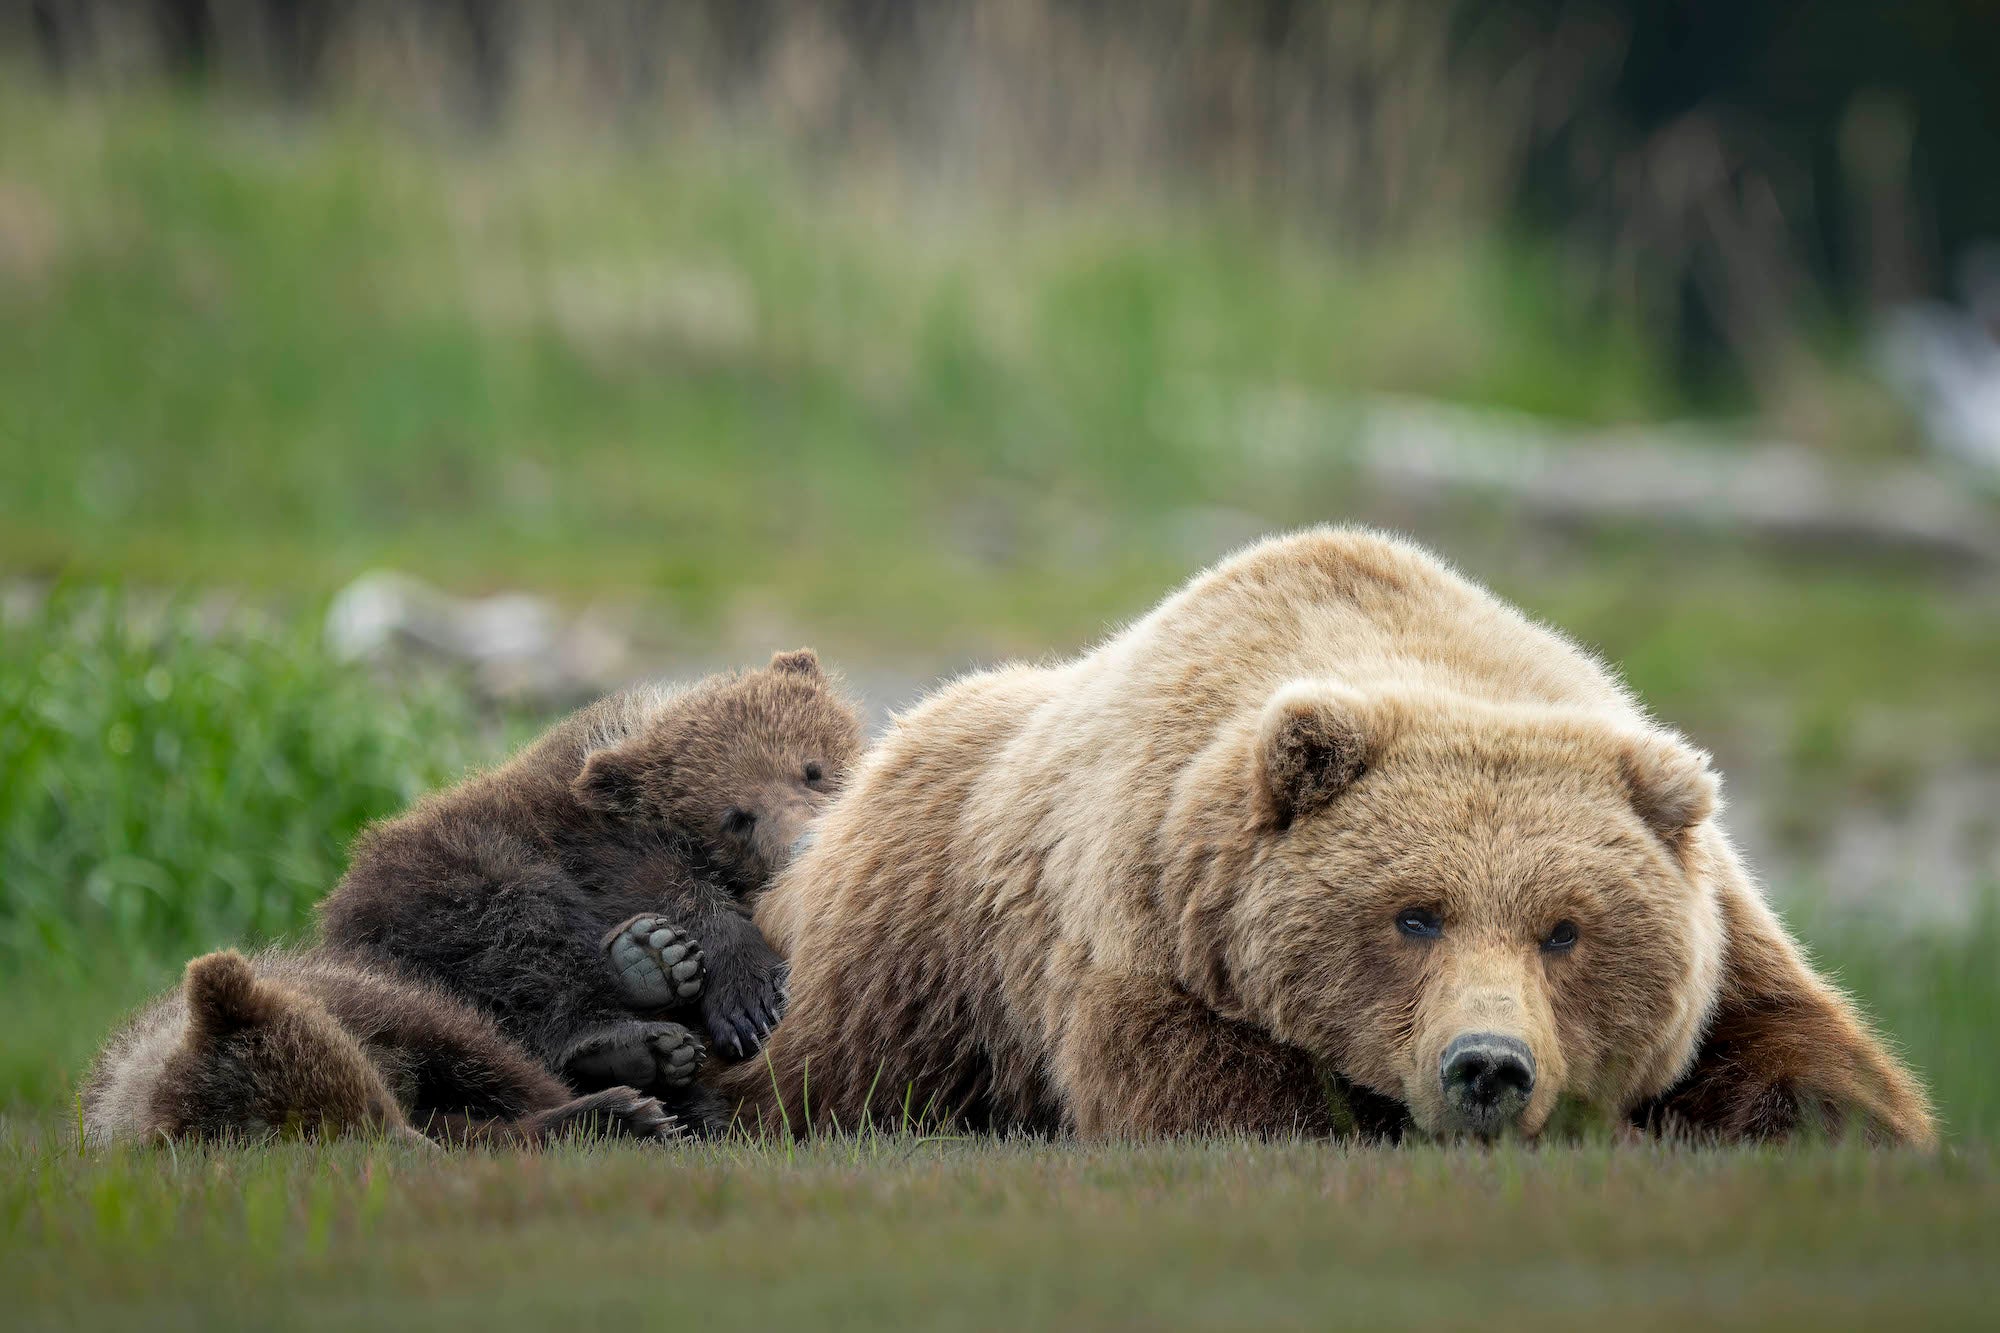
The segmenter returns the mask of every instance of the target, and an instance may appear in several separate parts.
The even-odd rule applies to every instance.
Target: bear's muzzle
[[[1447,1045],[1440,1059],[1439,1076],[1448,1130],[1491,1139],[1514,1125],[1528,1104],[1535,1082],[1535,1059],[1527,1044],[1516,1038],[1486,1031],[1460,1034]]]

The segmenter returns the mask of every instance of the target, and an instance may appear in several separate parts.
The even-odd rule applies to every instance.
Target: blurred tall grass
[[[743,144],[525,132],[473,148],[393,133],[364,112],[302,122],[216,100],[143,93],[77,100],[9,85],[0,100],[0,456],[0,562],[15,570],[323,590],[372,560],[421,569],[452,582],[663,588],[697,613],[728,595],[827,608],[892,629],[873,607],[964,622],[967,586],[985,621],[1020,614],[998,603],[1039,573],[1052,620],[1146,595],[1213,549],[1188,550],[1189,525],[1315,518],[1344,508],[1351,486],[1335,453],[1283,464],[1195,409],[1217,385],[1448,396],[1599,422],[1650,416],[1673,401],[1635,330],[1586,320],[1551,298],[1548,260],[1529,242],[1407,243],[1361,263],[1283,221],[1198,202],[1181,209],[1061,203],[969,212],[896,176],[849,170],[830,176]]]
[[[1857,312],[1941,290],[1957,252],[2000,231],[2000,200],[1983,183],[1996,98],[1974,71],[2000,58],[2000,35],[1977,0],[1913,0],[1894,14],[1854,5],[1794,24],[1784,4],[1666,10],[1629,0],[1240,0],[978,0],[917,6],[862,0],[579,0],[561,5],[495,0],[60,0],[0,10],[0,56],[85,99],[164,84],[299,118],[359,107],[403,130],[484,144],[524,135],[762,146],[822,177],[897,176],[961,211],[1058,198],[1116,204],[1125,214],[1209,206],[1286,219],[1352,257],[1441,249],[1469,237],[1534,235],[1560,256],[1558,301],[1600,321],[1640,327],[1671,357],[1681,384],[1746,391],[1799,428],[1839,433],[1843,405],[1825,402],[1825,375],[1847,355],[1841,328]]]

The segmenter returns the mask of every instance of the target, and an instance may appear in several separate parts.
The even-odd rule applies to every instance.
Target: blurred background
[[[1958,1130],[2000,1129],[2000,1083],[1973,1053],[1991,1043],[2000,933],[2000,10],[1987,0],[1842,3],[1034,0],[994,3],[572,0],[3,0],[0,21],[0,953],[12,1039],[0,1064],[0,1106],[58,1105],[111,1018],[201,946],[300,930],[359,824],[491,757],[566,705],[647,672],[695,672],[808,642],[846,670],[878,719],[944,674],[1010,656],[1074,652],[1237,543],[1308,521],[1359,520],[1411,532],[1614,661],[1661,716],[1717,752],[1733,826],[1796,922],[1929,1070]]]

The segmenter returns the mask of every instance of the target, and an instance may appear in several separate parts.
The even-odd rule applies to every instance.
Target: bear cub
[[[578,1098],[527,1051],[505,1037],[489,1019],[446,995],[383,972],[312,954],[270,951],[251,959],[228,950],[199,957],[186,967],[183,984],[142,1011],[108,1044],[83,1088],[85,1141],[252,1141],[285,1136],[326,1137],[373,1133],[426,1144],[533,1144],[573,1134],[663,1139],[683,1132],[658,1100],[622,1086]],[[682,1077],[692,1079],[696,1065],[690,1048]]]
[[[387,965],[467,999],[578,1090],[626,1084],[666,1097],[694,1118],[681,1068],[689,1033],[668,1017],[697,1015],[713,1046],[737,1060],[756,1053],[786,1008],[786,966],[750,919],[754,900],[794,851],[863,748],[860,719],[809,650],[776,654],[764,669],[713,676],[681,689],[643,687],[612,695],[568,717],[508,761],[362,833],[346,876],[320,907],[324,946],[344,956]]]

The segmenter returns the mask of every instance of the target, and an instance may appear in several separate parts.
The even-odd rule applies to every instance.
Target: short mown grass
[[[2000,1170],[1985,1149],[1926,1158],[1853,1150],[1686,1152],[1649,1148],[1383,1150],[1227,1140],[1126,1146],[886,1138],[783,1148],[572,1148],[536,1155],[433,1158],[368,1144],[77,1156],[61,1141],[0,1145],[1,1272],[12,1327],[386,1328],[682,1325],[701,1328],[1180,1329],[1475,1326],[1494,1329],[1984,1327],[1996,1292],[1990,1241],[2000,1214]]]

